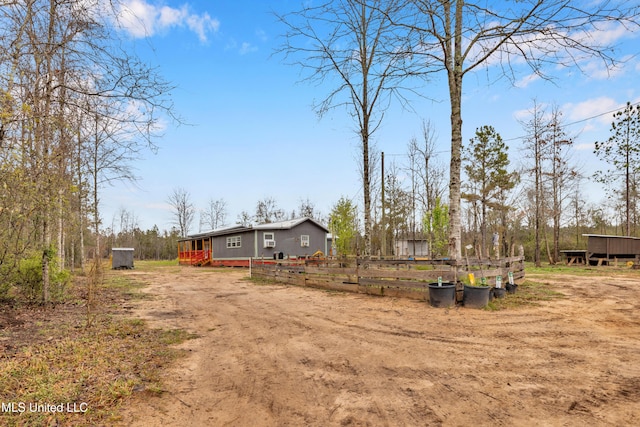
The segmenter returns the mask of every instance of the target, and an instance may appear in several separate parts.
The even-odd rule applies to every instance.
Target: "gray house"
[[[285,221],[249,226],[236,225],[204,233],[196,234],[180,240],[178,244],[178,256],[180,264],[195,265],[207,265],[248,266],[249,258],[278,259],[308,257],[320,252],[327,254],[330,248],[328,237],[329,230],[323,225],[312,219],[307,217]]]

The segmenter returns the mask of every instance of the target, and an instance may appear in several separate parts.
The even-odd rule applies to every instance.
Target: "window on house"
[[[241,246],[241,236],[232,236],[226,238],[226,244],[227,248],[240,248]]]
[[[267,232],[263,233],[264,247],[267,248],[271,247],[275,247],[275,244],[274,233],[265,233]]]
[[[309,235],[301,235],[300,237],[301,247],[308,247],[310,246],[310,242]]]

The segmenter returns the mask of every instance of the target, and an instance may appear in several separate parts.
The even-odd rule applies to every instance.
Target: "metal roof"
[[[591,234],[582,234],[582,236],[587,237],[591,237],[610,238],[614,238],[629,239],[633,239],[637,240],[640,239],[640,237],[627,236],[611,235]]]
[[[210,237],[231,234],[240,233],[253,230],[284,230],[293,228],[302,223],[309,221],[321,228],[326,232],[329,232],[328,228],[311,218],[305,217],[301,218],[271,223],[262,224],[251,226],[245,226],[237,224],[229,226],[222,227],[218,229],[206,232],[189,235],[188,237],[177,239],[181,241]]]
[[[272,223],[267,223],[253,226],[254,229],[262,230],[281,229],[290,229],[304,222],[308,221],[312,222],[327,232],[329,232],[328,228],[311,218],[305,217],[300,218]]]

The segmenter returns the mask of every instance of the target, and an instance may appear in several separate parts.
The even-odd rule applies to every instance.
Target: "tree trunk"
[[[50,282],[49,267],[51,255],[51,233],[49,225],[49,221],[46,217],[44,220],[43,229],[44,247],[42,257],[42,302],[45,304],[50,301]]]
[[[451,106],[451,149],[449,195],[449,258],[458,259],[462,258],[461,249],[461,159],[462,137],[462,123],[461,102],[463,70],[462,65],[462,10],[464,1],[456,2],[454,37],[455,41],[451,47],[451,38],[448,39],[446,49],[449,56],[448,65],[448,77]],[[447,23],[447,30],[450,30],[451,20],[450,5],[445,5],[445,12]]]
[[[363,148],[362,146],[363,160],[363,181],[364,203],[364,228],[365,226],[364,235],[364,256],[367,257],[371,255],[371,236],[372,232],[371,221],[371,208],[370,185],[369,162],[369,146],[368,123],[365,123],[362,132],[362,140]]]

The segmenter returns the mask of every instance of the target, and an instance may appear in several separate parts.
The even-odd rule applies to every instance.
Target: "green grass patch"
[[[136,260],[134,263],[134,270],[147,271],[152,272],[161,269],[165,273],[178,273],[181,271],[181,267],[179,264],[177,259],[172,260],[148,260],[142,261]],[[173,267],[175,268],[168,268]]]
[[[185,341],[200,337],[196,334],[189,333],[181,329],[172,329],[170,330],[163,330],[160,336],[160,342],[166,345],[172,345],[179,344]]]
[[[547,264],[543,264],[539,267],[535,267],[534,263],[528,262],[525,263],[525,273],[538,275],[551,274],[555,275],[562,274],[577,276],[596,275],[640,277],[640,270],[633,269],[626,265],[626,263],[621,261],[617,266],[596,266],[576,265],[568,266],[565,264],[551,265]]]
[[[542,301],[551,301],[549,300],[564,298],[564,294],[556,290],[551,284],[532,280],[526,280],[519,284],[515,294],[506,294],[505,298],[495,299],[489,302],[486,309],[492,311],[507,309],[515,309],[525,307],[537,306]]]
[[[99,310],[90,326],[86,327],[86,312],[84,308],[69,305],[50,308],[45,311],[33,309],[34,318],[3,331],[9,351],[0,353],[0,402],[4,405],[0,415],[0,426],[74,425],[79,426],[109,425],[119,422],[119,408],[136,392],[163,393],[162,373],[177,358],[186,353],[173,346],[196,336],[185,331],[174,329],[170,330],[150,329],[142,319],[124,317],[118,309],[123,299],[131,299],[143,285],[124,275],[107,273],[103,284],[97,292]]]

